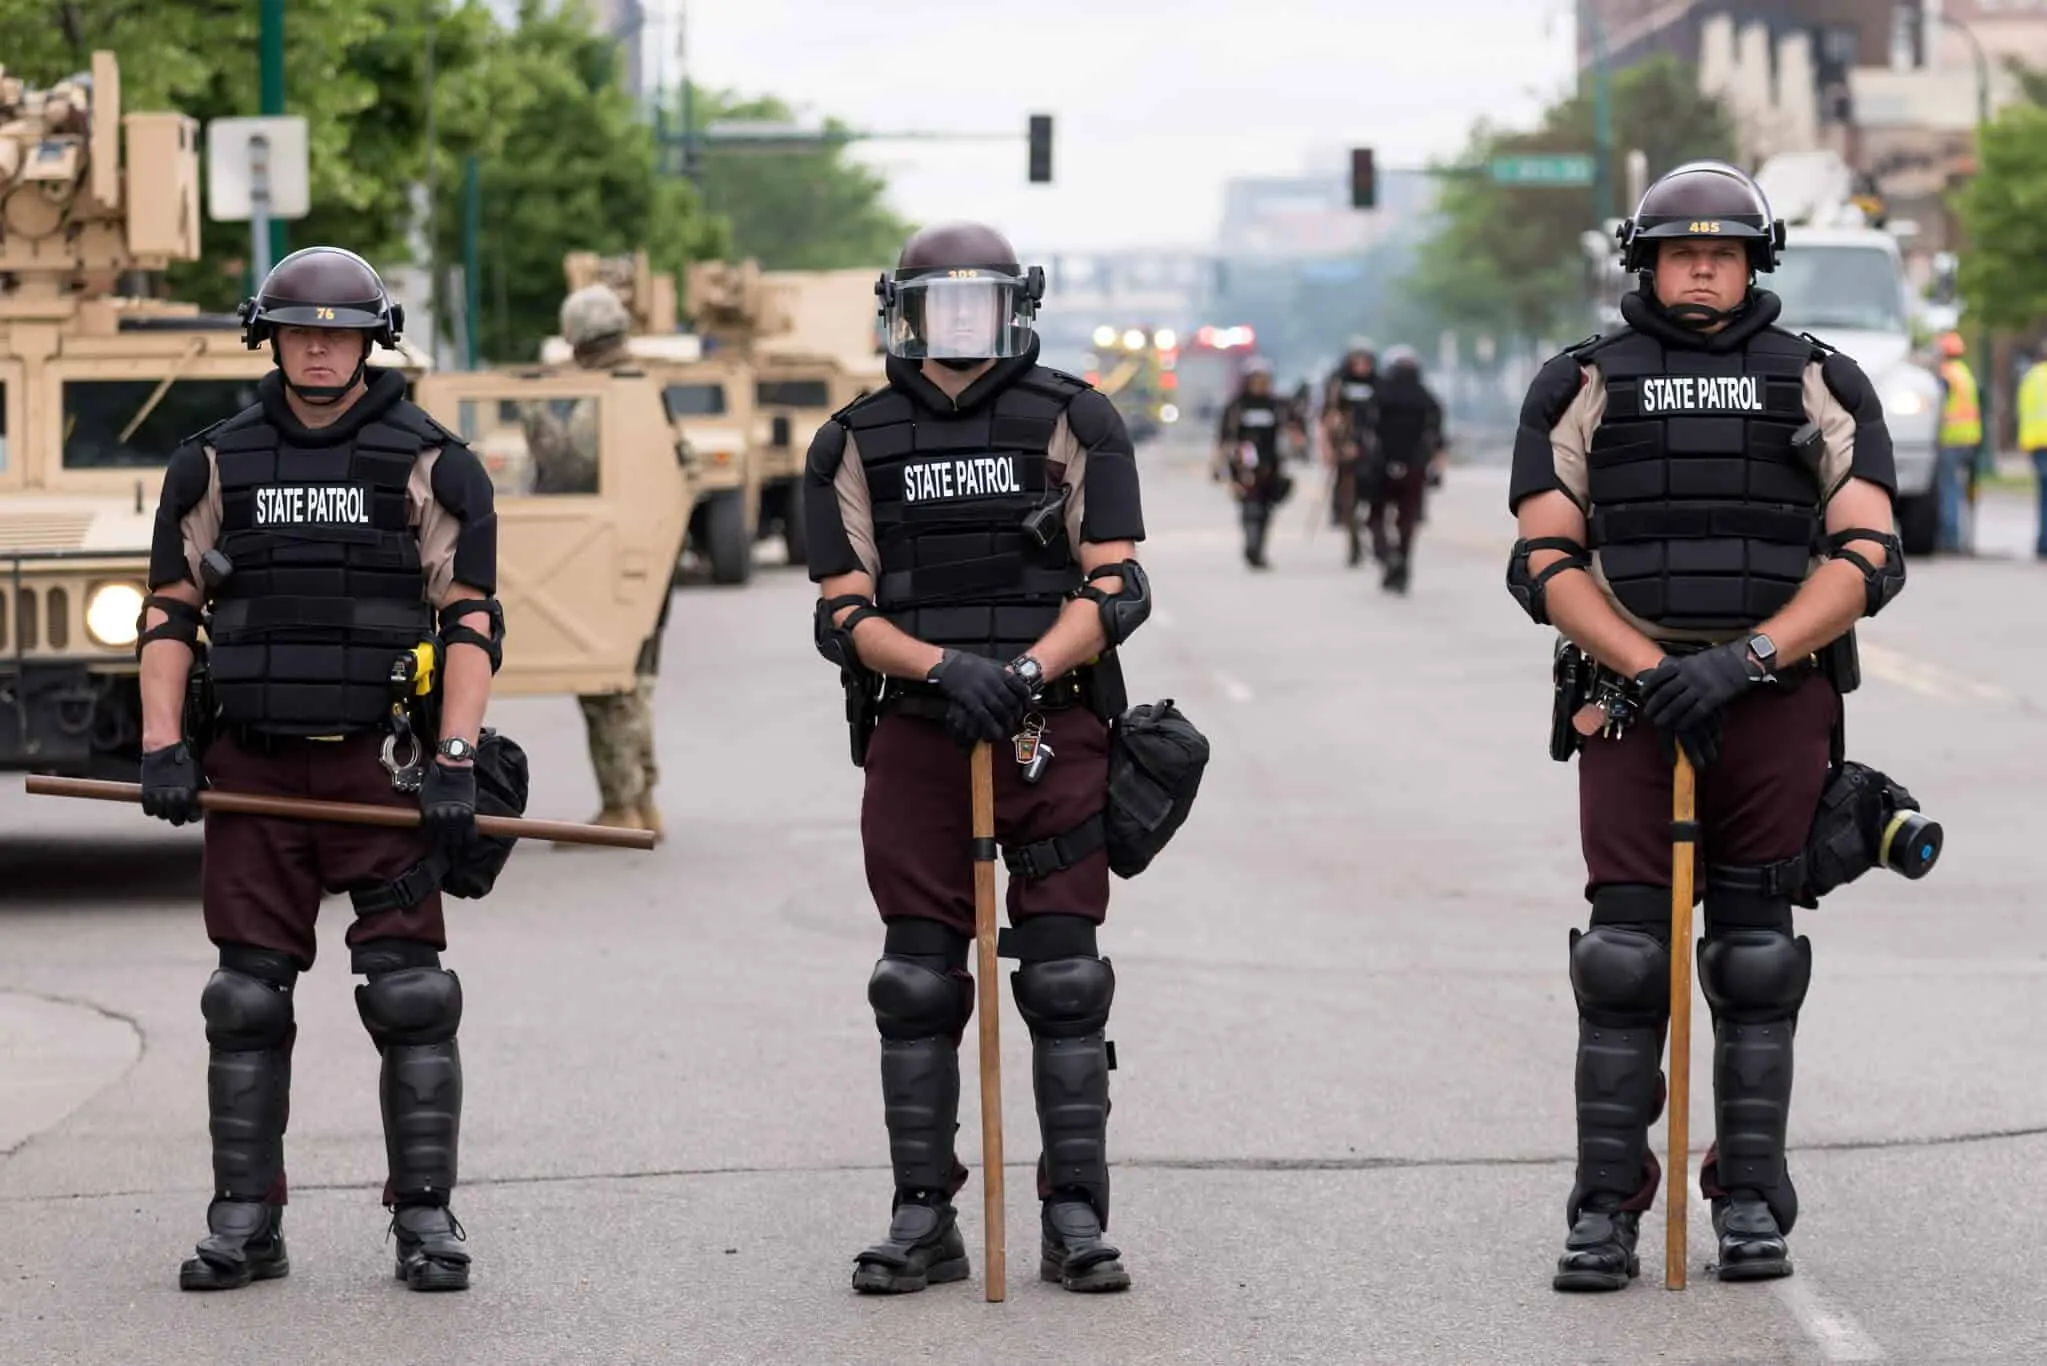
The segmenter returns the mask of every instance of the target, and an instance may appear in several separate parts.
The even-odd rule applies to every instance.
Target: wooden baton
[[[415,829],[422,821],[417,808],[270,796],[205,789],[197,796],[202,810],[305,821]],[[565,822],[478,815],[475,829],[483,836],[651,850],[655,841],[655,832]],[[141,784],[37,775],[26,778],[25,791],[31,794],[131,803],[141,802]]]
[[[1689,1086],[1691,1036],[1694,852],[1698,839],[1695,771],[1687,754],[1679,747],[1674,764],[1672,844],[1673,848],[1671,903],[1668,1125],[1668,1161],[1666,1171],[1666,1289],[1686,1289]]]
[[[983,1156],[985,1296],[987,1302],[1002,1302],[1006,1297],[1005,1195],[998,978],[993,774],[991,745],[986,741],[975,744],[971,759],[971,785],[978,999],[979,1075]]]

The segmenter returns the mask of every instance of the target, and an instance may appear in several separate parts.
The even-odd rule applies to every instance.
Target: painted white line
[[[1254,696],[1250,687],[1241,681],[1226,675],[1218,674],[1213,676],[1219,689],[1228,700],[1237,703],[1246,703],[1252,701]]]
[[[1156,609],[1151,615],[1150,619],[1153,624],[1170,630],[1175,625],[1176,619],[1171,612]]]
[[[1791,1312],[1808,1338],[1816,1345],[1827,1362],[1874,1362],[1886,1359],[1882,1350],[1846,1313],[1827,1305],[1803,1273],[1774,1282],[1773,1291]]]
[[[1934,696],[1954,696],[1959,691],[1981,700],[2007,702],[2014,699],[2009,691],[1998,686],[1965,677],[1882,646],[1862,643],[1859,651],[1873,676]]]

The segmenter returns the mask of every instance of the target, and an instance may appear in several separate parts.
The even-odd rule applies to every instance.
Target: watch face
[[[1749,647],[1754,654],[1766,664],[1772,662],[1776,653],[1774,642],[1765,634],[1757,633],[1750,638]]]

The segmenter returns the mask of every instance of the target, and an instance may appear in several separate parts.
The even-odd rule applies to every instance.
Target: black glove
[[[1766,672],[1748,658],[1748,643],[1745,638],[1679,658],[1668,657],[1641,677],[1644,715],[1658,728],[1679,736],[1691,731],[1762,680]]]
[[[176,826],[200,820],[199,792],[207,785],[197,762],[184,743],[179,743],[143,753],[141,760],[141,804],[145,813]]]
[[[458,847],[474,830],[477,790],[474,768],[448,765],[436,757],[423,776],[420,791],[423,830],[444,850]]]
[[[1666,764],[1674,765],[1678,748],[1682,747],[1696,771],[1703,769],[1716,760],[1722,748],[1723,722],[1721,713],[1715,712],[1697,726],[1676,734],[1660,729],[1656,732]]]
[[[945,724],[957,742],[967,747],[978,741],[1001,743],[1016,735],[1032,695],[1029,684],[998,662],[982,655],[947,649],[939,663],[927,675],[927,681],[937,684],[950,704]]]

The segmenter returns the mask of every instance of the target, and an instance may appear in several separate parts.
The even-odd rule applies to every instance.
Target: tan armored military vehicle
[[[881,270],[761,271],[750,261],[743,264],[703,263],[688,267],[688,292],[691,323],[703,337],[745,356],[753,368],[756,417],[753,439],[761,467],[760,536],[781,535],[791,564],[806,563],[801,477],[803,460],[813,434],[835,411],[884,381],[874,286]]]
[[[139,757],[140,711],[134,645],[163,466],[178,442],[255,402],[255,383],[275,366],[269,353],[243,347],[240,320],[155,296],[164,268],[200,257],[198,125],[179,113],[121,113],[117,61],[99,51],[89,73],[40,92],[0,77],[0,768],[133,778]],[[627,459],[625,433],[664,423],[654,387],[449,376],[435,394],[426,355],[403,340],[396,352],[378,348],[370,364],[407,371],[417,396],[453,427],[518,404],[597,401],[607,500],[529,497],[501,484],[500,535],[508,637],[499,695],[616,690],[632,686],[634,657],[657,617],[681,535],[680,467]]]
[[[666,422],[687,458],[695,486],[687,507],[687,546],[705,563],[715,584],[739,584],[749,580],[759,512],[761,470],[749,440],[754,423],[753,378],[742,356],[705,349],[697,337],[678,332],[674,277],[652,273],[644,251],[625,257],[604,257],[584,252],[565,257],[564,270],[569,293],[596,282],[611,286],[625,302],[636,327],[627,349],[658,382]],[[551,366],[566,365],[574,356],[566,339],[550,337],[542,346],[541,360]]]
[[[0,73],[0,768],[132,777],[139,757],[140,711],[134,646],[162,467],[178,441],[248,406],[273,359],[242,346],[239,320],[159,297],[161,272],[172,262],[197,260],[200,250],[198,127],[177,113],[122,113],[116,58],[98,51],[89,71],[38,91]],[[382,352],[374,363],[420,369],[423,357]]]

